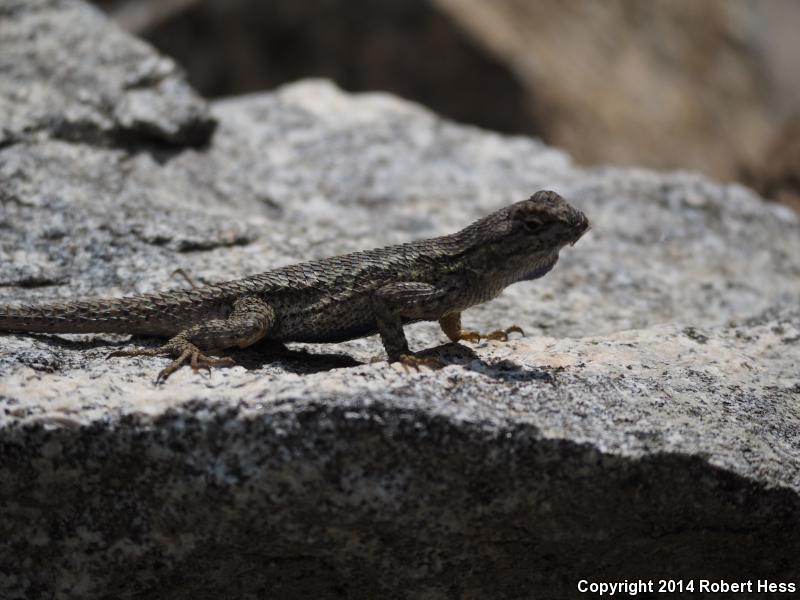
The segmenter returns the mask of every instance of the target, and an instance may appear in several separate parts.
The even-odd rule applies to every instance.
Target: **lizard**
[[[504,340],[511,331],[522,331],[515,326],[485,335],[461,327],[461,312],[498,296],[509,285],[542,277],[553,268],[564,245],[573,244],[590,228],[587,217],[555,192],[542,190],[527,199],[501,208],[453,234],[290,265],[236,280],[182,290],[156,292],[128,297],[26,305],[0,305],[0,333],[118,333],[159,336],[168,340],[160,347],[123,349],[108,356],[168,356],[174,360],[157,374],[156,383],[162,382],[187,362],[194,369],[234,365],[233,358],[208,356],[228,348],[244,348],[265,339],[286,342],[335,343],[379,333],[388,361],[418,367],[427,361],[409,349],[403,326],[417,321],[437,321],[449,340],[475,342],[484,337]]]

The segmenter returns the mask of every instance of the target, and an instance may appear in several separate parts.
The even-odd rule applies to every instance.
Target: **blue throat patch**
[[[539,278],[543,276],[553,269],[557,261],[558,256],[556,259],[549,263],[539,266],[524,274],[520,279],[520,281],[526,281],[533,280]]]

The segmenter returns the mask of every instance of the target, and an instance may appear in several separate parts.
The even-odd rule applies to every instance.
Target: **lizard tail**
[[[194,298],[191,291],[158,293],[118,299],[95,299],[72,302],[22,305],[0,305],[0,332],[35,333],[124,333],[165,336],[170,336],[203,319],[197,314],[201,311],[208,315],[208,308]]]

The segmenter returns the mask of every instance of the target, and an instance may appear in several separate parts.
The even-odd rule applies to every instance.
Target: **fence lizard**
[[[170,356],[174,359],[155,379],[161,382],[186,362],[196,369],[233,365],[232,358],[214,358],[204,353],[234,347],[247,347],[265,338],[286,342],[338,342],[379,333],[389,360],[415,366],[426,361],[410,351],[402,326],[422,320],[437,321],[450,340],[479,341],[481,334],[461,328],[461,311],[494,298],[509,284],[541,277],[554,267],[562,247],[576,242],[589,227],[587,218],[554,192],[540,191],[530,198],[498,210],[454,234],[288,266],[237,280],[180,291],[167,291],[117,299],[96,299],[63,303],[0,306],[0,332],[89,333],[125,333],[168,337],[168,341],[160,347],[116,351],[109,356]],[[514,327],[487,336],[502,340]]]

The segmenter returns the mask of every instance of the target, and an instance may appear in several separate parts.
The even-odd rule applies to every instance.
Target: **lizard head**
[[[477,271],[490,270],[502,278],[513,281],[535,279],[547,273],[557,262],[561,248],[569,244],[574,244],[589,228],[589,221],[582,212],[573,207],[557,193],[550,191],[539,191],[526,200],[510,205],[477,221],[454,236],[459,242],[473,248]]]
[[[584,214],[573,207],[559,195],[551,191],[539,191],[528,199],[509,206],[486,218],[488,236],[491,240],[490,245],[496,254],[503,257],[502,262],[493,261],[494,266],[516,281],[533,279],[543,276],[556,264],[561,248],[569,244],[574,244],[589,228],[589,222]]]
[[[589,222],[584,214],[573,207],[557,193],[550,191],[539,191],[528,199],[510,206],[508,216],[511,228],[529,250],[557,250],[568,244],[574,244],[589,228]]]

